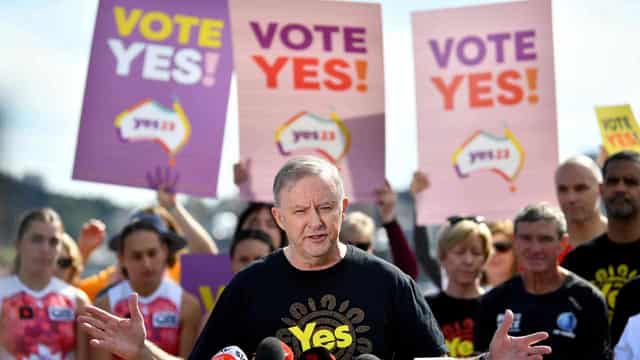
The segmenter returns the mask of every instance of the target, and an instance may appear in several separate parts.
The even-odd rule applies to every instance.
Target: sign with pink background
[[[73,175],[74,179],[149,188],[155,188],[162,184],[170,189],[199,196],[214,196],[216,192],[232,66],[228,4],[226,0],[208,1],[100,0],[98,8],[77,144]]]
[[[551,0],[533,1],[418,12],[412,14],[413,38],[415,57],[419,155],[419,168],[429,174],[431,187],[418,198],[418,222],[422,224],[441,223],[450,215],[482,215],[490,219],[511,219],[520,208],[532,202],[547,201],[555,204],[553,176],[558,159],[551,11]]]
[[[272,182],[277,171],[290,157],[301,154],[312,154],[323,158],[337,165],[344,179],[346,192],[352,199],[365,200],[373,198],[374,190],[384,184],[385,152],[385,119],[383,61],[380,5],[373,4],[320,1],[276,0],[232,0],[230,4],[233,34],[234,60],[238,84],[240,159],[249,161],[249,180],[245,187],[247,198],[272,202]]]

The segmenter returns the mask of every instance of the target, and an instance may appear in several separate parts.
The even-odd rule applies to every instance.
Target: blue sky
[[[93,29],[98,0],[32,0],[28,1],[4,0],[0,5],[0,32],[3,36],[2,57],[0,64],[0,106],[6,113],[3,135],[0,139],[0,170],[19,176],[30,173],[40,173],[51,190],[79,196],[102,196],[124,205],[139,206],[153,200],[151,191],[70,180]],[[629,103],[637,112],[640,107],[640,47],[636,44],[640,35],[640,23],[636,20],[640,10],[640,1],[556,0],[553,4],[553,28],[560,159],[598,147],[600,139],[593,109],[595,105]],[[489,3],[497,1],[470,0],[429,1],[383,0],[383,27],[384,31],[387,127],[387,177],[395,188],[406,188],[417,165],[417,147],[414,136],[416,125],[410,11]],[[222,159],[219,192],[222,198],[237,193],[232,181],[231,166],[238,158],[237,102],[234,83],[232,83]]]

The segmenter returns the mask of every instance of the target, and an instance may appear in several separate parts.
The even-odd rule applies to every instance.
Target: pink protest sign
[[[558,159],[551,11],[550,0],[532,1],[420,12],[412,13],[413,37],[415,56],[419,151],[419,168],[428,173],[432,186],[419,198],[418,220],[420,224],[441,223],[449,214],[482,215],[491,219],[512,218],[517,210],[532,202],[544,201],[555,202],[553,175]]]
[[[230,31],[227,0],[206,2],[191,0],[178,2],[145,0],[101,0],[98,9],[77,144],[73,178],[97,182],[154,188],[161,184],[188,194],[213,197],[216,191],[232,65]]]
[[[364,200],[373,198],[373,190],[384,183],[385,118],[381,21],[380,5],[341,2],[277,0],[244,0],[230,2],[234,50],[234,64],[237,72],[239,112],[240,158],[250,160],[249,198],[272,202],[272,181],[277,171],[288,158],[300,154],[312,154],[328,160],[337,165],[345,181],[345,191],[353,199]]]

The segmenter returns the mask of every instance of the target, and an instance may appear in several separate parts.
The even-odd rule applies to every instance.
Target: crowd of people
[[[444,219],[436,240],[437,255],[410,245],[396,218],[397,197],[387,182],[376,194],[379,218],[389,240],[393,264],[373,255],[377,226],[373,218],[363,212],[351,211],[338,171],[331,163],[312,157],[293,158],[282,167],[273,182],[274,203],[250,203],[239,218],[229,251],[233,276],[210,313],[203,313],[197,298],[179,286],[182,253],[219,254],[216,242],[176,199],[176,194],[160,185],[157,191],[157,205],[135,212],[116,235],[107,240],[105,224],[89,218],[76,239],[65,232],[63,217],[51,208],[34,209],[21,218],[15,240],[16,256],[12,272],[0,278],[0,359],[103,359],[113,357],[127,359],[208,359],[232,344],[251,356],[264,338],[276,336],[297,356],[319,346],[331,351],[336,359],[354,359],[363,354],[373,354],[384,360],[443,356],[503,359],[614,359],[640,359],[640,153],[625,150],[608,157],[601,166],[586,156],[575,156],[559,165],[554,177],[560,209],[544,202],[524,205],[512,219],[487,219],[477,214],[458,214]],[[118,261],[95,275],[82,277],[83,267],[95,249],[106,241]],[[440,292],[424,296],[416,285],[420,265]],[[413,195],[430,190],[427,174],[417,171],[410,187]],[[235,166],[236,184],[241,186],[248,173],[241,163]],[[427,228],[415,225],[414,236],[429,244]]]

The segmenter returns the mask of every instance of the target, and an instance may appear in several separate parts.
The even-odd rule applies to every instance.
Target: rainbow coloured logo
[[[163,150],[169,155],[169,166],[175,165],[175,155],[185,146],[189,139],[191,134],[191,125],[179,101],[175,98],[172,104],[172,108],[166,107],[151,99],[146,99],[127,109],[116,116],[115,121],[115,125],[119,138],[124,142],[152,141],[160,145]]]
[[[351,143],[350,133],[343,121],[339,118],[335,112],[330,113],[329,119],[309,112],[302,111],[294,115],[278,128],[275,134],[275,140],[280,153],[285,156],[297,154],[316,154],[325,158],[335,164],[338,164],[346,155],[349,150]]]
[[[463,143],[453,154],[452,159],[455,171],[460,178],[464,178],[468,177],[473,173],[484,171],[489,171],[494,172],[510,184],[510,190],[513,192],[517,190],[514,183],[520,172],[524,164],[525,158],[525,154],[524,150],[512,132],[508,128],[504,128],[504,136],[497,136],[488,132],[480,130],[476,131],[468,138]]]

